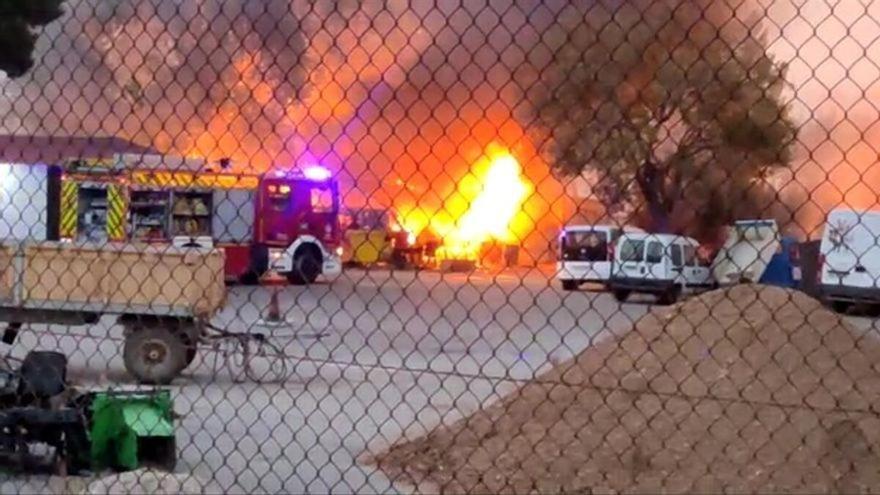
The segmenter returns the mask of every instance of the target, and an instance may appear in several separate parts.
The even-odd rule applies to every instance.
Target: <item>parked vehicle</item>
[[[781,237],[777,250],[776,250],[758,282],[763,284],[791,288],[800,288],[802,277],[802,271],[800,261],[800,244],[795,238],[788,236]]]
[[[712,265],[712,273],[716,281],[722,285],[733,284],[745,282],[757,282],[761,280],[774,255],[780,248],[781,239],[776,221],[772,220],[748,220],[738,221],[728,228],[725,243],[716,255]]]
[[[828,214],[820,247],[820,297],[838,310],[845,310],[854,303],[880,305],[880,211],[857,211],[846,209],[835,209]]]
[[[86,161],[78,160],[67,164],[56,188],[46,187],[48,202],[46,218],[58,217],[47,238],[84,242],[143,242],[153,244],[174,244],[178,238],[196,239],[191,244],[215,246],[225,252],[225,279],[230,282],[254,282],[270,268],[282,273],[294,284],[312,283],[321,275],[332,277],[341,273],[342,233],[339,223],[339,187],[330,171],[317,165],[275,171],[262,175],[235,174],[229,171],[229,160],[220,160],[219,166],[204,159],[160,155],[122,154],[111,160]]]
[[[122,354],[125,369],[141,382],[165,384],[169,382],[192,363],[210,318],[221,310],[226,301],[226,289],[223,282],[223,253],[216,249],[189,248],[113,243],[23,242],[0,239],[0,321],[9,324],[2,334],[2,343],[13,344],[24,324],[92,325],[105,315],[113,315],[125,330]]]
[[[560,281],[564,290],[575,290],[584,283],[596,283],[607,284],[611,276],[614,257],[614,246],[618,239],[624,231],[636,232],[641,230],[633,227],[622,227],[611,225],[570,225],[563,228],[560,234],[559,243],[559,255],[557,265],[557,277]]]
[[[134,391],[111,390],[79,390],[67,382],[67,358],[64,354],[48,351],[30,351],[17,369],[13,369],[7,359],[0,367],[0,467],[4,472],[78,474],[107,469],[127,471],[145,467],[158,467],[172,471],[177,461],[174,408],[170,390],[143,388]]]
[[[332,179],[328,170],[317,167],[296,171],[276,173],[266,176],[261,180],[257,195],[252,251],[260,252],[264,249],[268,252],[269,268],[287,277],[292,284],[299,285],[313,283],[319,275],[331,277],[341,274],[342,238],[338,219],[339,209],[339,196],[337,183]],[[260,257],[252,255],[251,262],[256,263]],[[257,273],[263,266],[256,266]]]
[[[342,216],[341,221],[344,232],[343,240],[344,246],[343,262],[347,264],[366,266],[386,260],[390,256],[389,211],[384,209],[362,208],[348,210]]]
[[[668,234],[655,234],[640,232],[628,232],[620,236],[615,247],[615,255],[612,275],[609,282],[609,287],[618,301],[625,302],[632,293],[643,293],[656,295],[661,304],[673,304],[683,294],[709,289],[715,285],[708,266],[701,262],[697,254],[699,243],[692,238]]]

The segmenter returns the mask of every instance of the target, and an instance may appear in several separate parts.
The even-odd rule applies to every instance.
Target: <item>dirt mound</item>
[[[505,399],[450,426],[441,426],[423,438],[397,444],[375,458],[376,464],[393,478],[426,490],[458,493],[535,492],[777,492],[880,491],[880,463],[876,452],[880,439],[880,343],[849,328],[839,317],[802,293],[754,285],[746,285],[708,293],[673,307],[647,314],[626,334],[594,346],[517,390]]]

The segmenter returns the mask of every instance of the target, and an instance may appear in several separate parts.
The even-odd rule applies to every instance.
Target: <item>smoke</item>
[[[524,205],[527,216],[545,223],[535,244],[545,248],[550,233],[563,219],[562,188],[525,134],[528,123],[517,120],[530,89],[539,84],[541,72],[564,39],[559,24],[569,10],[592,2],[486,0],[482,1],[418,0],[312,2],[308,0],[67,0],[65,16],[45,29],[38,41],[36,68],[23,79],[0,80],[0,128],[7,133],[63,135],[117,135],[167,152],[216,158],[230,156],[238,169],[259,172],[270,167],[317,161],[340,173],[346,204],[404,209],[425,216],[443,214],[458,184],[491,145],[511,149],[535,189]]]
[[[764,24],[771,51],[779,61],[788,64],[787,79],[791,87],[791,105],[800,129],[795,147],[796,155],[791,171],[776,178],[774,182],[785,205],[794,218],[791,228],[793,232],[816,237],[828,210],[841,205],[857,208],[877,208],[880,172],[877,159],[880,148],[880,115],[874,102],[878,97],[877,84],[880,79],[880,44],[876,43],[880,19],[880,2],[873,1],[790,0],[762,2],[767,20]]]
[[[141,2],[113,0],[74,0],[65,4],[66,14],[59,22],[53,23],[39,39],[37,65],[27,79],[3,83],[2,127],[9,132],[59,135],[118,135],[165,150],[184,152],[200,147],[203,154],[220,154],[238,147],[247,152],[259,149],[261,137],[283,133],[285,109],[302,92],[309,67],[303,33],[298,18],[285,0],[207,1],[156,0]],[[217,141],[199,142],[206,131],[217,134]],[[220,117],[226,129],[210,129],[213,120]]]
[[[168,152],[216,158],[230,156],[238,169],[255,171],[317,161],[339,172],[348,205],[394,206],[426,216],[442,213],[459,183],[490,146],[504,146],[515,155],[533,189],[523,208],[538,226],[535,244],[545,245],[554,230],[574,208],[538,151],[543,143],[532,141],[526,109],[533,94],[545,84],[545,69],[566,40],[567,24],[583,17],[570,14],[592,8],[615,9],[620,1],[512,0],[342,0],[331,2],[304,0],[67,0],[64,17],[45,28],[38,40],[35,69],[19,80],[0,79],[0,133],[74,135],[117,135]],[[872,40],[880,14],[879,3],[755,0],[763,13],[766,38],[776,59],[787,63],[792,107],[801,127],[795,173],[775,178],[778,192],[807,232],[820,221],[824,211],[843,200],[873,206],[877,196],[867,185],[875,176],[877,111],[870,102],[880,71],[880,46]]]

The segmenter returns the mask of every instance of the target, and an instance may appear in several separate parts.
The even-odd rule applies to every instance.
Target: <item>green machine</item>
[[[63,474],[75,474],[80,471],[131,470],[146,466],[172,470],[176,462],[176,447],[173,405],[170,391],[159,389],[141,389],[130,391],[93,391],[81,392],[69,387],[66,381],[66,356],[55,352],[30,352],[18,370],[0,369],[0,469],[33,472],[59,472]],[[38,444],[50,445],[51,449],[31,449]]]
[[[171,471],[176,463],[176,441],[173,420],[173,405],[169,390],[155,390],[144,392],[100,392],[92,393],[90,438],[92,467],[98,469],[133,470],[145,465],[158,467]]]

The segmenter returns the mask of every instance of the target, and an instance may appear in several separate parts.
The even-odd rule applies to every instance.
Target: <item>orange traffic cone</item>
[[[281,287],[286,281],[283,277],[273,271],[269,271],[263,276],[261,281],[263,286],[269,286],[271,290],[269,303],[265,314],[260,323],[267,326],[277,326],[287,324],[282,316],[279,302]]]
[[[282,322],[279,301],[279,288],[277,285],[273,287],[270,298],[267,314],[265,320],[267,322],[274,323],[278,323]]]

